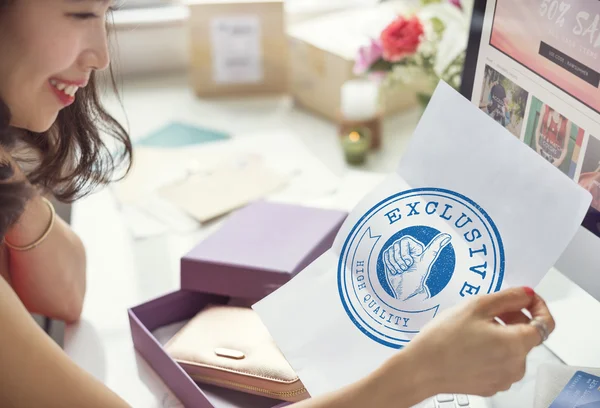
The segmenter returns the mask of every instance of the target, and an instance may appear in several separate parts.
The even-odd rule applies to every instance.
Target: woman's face
[[[0,99],[8,106],[11,113],[11,126],[38,132],[47,131],[55,121],[60,110],[74,102],[79,88],[86,86],[92,71],[105,69],[109,63],[105,17],[111,1],[107,0],[11,0],[9,5],[0,16]]]

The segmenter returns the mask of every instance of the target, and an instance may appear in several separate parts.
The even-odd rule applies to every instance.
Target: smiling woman
[[[85,255],[80,240],[61,219],[54,223],[54,212],[44,196],[51,195],[62,201],[72,201],[92,191],[96,186],[108,183],[122,164],[128,171],[132,149],[128,133],[101,107],[94,73],[109,67],[106,25],[110,2],[105,0],[0,0],[0,161],[5,170],[0,185],[0,275],[10,278],[12,286],[30,311],[70,321],[77,320],[81,311],[85,289]],[[117,146],[112,153],[105,143],[108,137],[112,137]],[[68,255],[68,261],[60,260],[60,254]]]
[[[65,222],[55,215],[53,204],[43,196],[51,194],[69,202],[89,192],[95,186],[109,182],[118,165],[129,164],[132,148],[127,132],[100,106],[94,73],[109,67],[106,22],[109,0],[0,0],[0,239],[0,407],[15,408],[51,407],[121,408],[129,405],[72,361],[33,320],[32,313],[74,322],[80,318],[86,289],[85,252],[81,241]],[[527,353],[554,330],[554,323],[544,302],[531,289],[514,288],[467,302],[423,328],[419,335],[383,365],[359,381],[330,394],[316,397],[299,403],[298,408],[369,408],[390,407],[407,408],[438,393],[490,395],[506,388],[524,376]],[[403,275],[416,270],[419,284],[407,294],[422,293],[424,275],[436,273],[428,265],[445,261],[441,253],[449,243],[447,234],[434,232],[434,236],[395,237],[385,259],[387,275],[396,294],[407,288]],[[365,297],[360,297],[381,321],[410,326],[415,318],[392,316]],[[104,143],[108,139],[110,135],[119,147],[114,155]],[[409,216],[418,215],[420,210],[411,202]],[[364,260],[357,260],[357,273],[362,277]],[[534,326],[521,311],[525,307],[534,318]],[[428,295],[434,293],[439,284],[427,284]],[[392,212],[387,214],[389,222],[404,214]],[[445,211],[439,216],[449,221],[450,215]],[[426,205],[424,216],[433,216]],[[505,325],[497,324],[496,315]]]
[[[132,150],[128,133],[101,107],[95,72],[109,68],[106,23],[110,2],[106,0],[0,0],[0,328],[0,390],[0,407],[58,406],[91,406],[122,407],[125,403],[74,365],[40,329],[31,317],[32,312],[72,323],[80,318],[86,289],[86,257],[81,240],[56,213],[47,195],[69,203],[89,193],[97,186],[108,183],[121,166],[128,171]],[[58,373],[50,379],[44,372]]]

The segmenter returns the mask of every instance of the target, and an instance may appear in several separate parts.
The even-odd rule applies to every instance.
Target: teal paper
[[[142,139],[136,142],[136,145],[141,146],[165,148],[175,148],[229,139],[230,136],[228,134],[211,129],[177,122],[173,122],[151,133]]]

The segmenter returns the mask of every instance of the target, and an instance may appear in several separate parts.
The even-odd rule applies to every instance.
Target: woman
[[[80,240],[54,213],[52,205],[44,196],[51,194],[62,200],[73,200],[89,192],[95,185],[107,183],[118,164],[129,164],[131,144],[127,134],[99,105],[94,73],[109,67],[105,18],[109,8],[109,0],[0,0],[0,235],[3,239],[0,292],[0,407],[127,407],[125,402],[69,359],[34,322],[29,313],[35,312],[72,322],[80,317],[85,291],[85,252]],[[489,395],[505,389],[524,375],[526,354],[553,330],[554,323],[542,300],[529,289],[516,288],[468,302],[437,319],[411,344],[362,381],[336,393],[299,403],[298,407],[408,407],[433,394],[447,392]],[[100,136],[98,127],[117,141],[122,153],[116,158],[111,157]],[[536,319],[534,325],[519,311],[528,308]],[[500,317],[508,326],[499,325],[494,319]]]
[[[563,163],[568,152],[568,147],[571,135],[571,122],[555,110],[547,105],[543,105],[538,124],[535,133],[536,150],[539,154],[556,167],[560,167]]]

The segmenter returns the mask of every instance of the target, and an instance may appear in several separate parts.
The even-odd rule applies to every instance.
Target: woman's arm
[[[9,248],[9,269],[11,284],[21,300],[29,311],[71,323],[79,319],[83,305],[83,301],[86,289],[86,266],[85,251],[81,240],[60,217],[55,216],[55,221],[48,235],[38,247],[25,251],[21,251]],[[7,232],[4,238],[6,242],[14,246],[22,247],[32,243],[42,236],[48,227],[51,219],[51,210],[39,194],[35,193],[26,203],[24,211],[16,222]],[[9,181],[26,180],[19,168],[4,152],[0,151],[10,160],[15,173]]]
[[[525,373],[525,366],[528,353],[542,342],[541,335],[521,310],[527,308],[533,317],[544,322],[550,334],[554,329],[554,322],[544,301],[529,288],[513,288],[494,294],[475,298],[443,313],[426,326],[406,347],[397,353],[365,379],[333,393],[306,400],[294,405],[293,408],[388,408],[409,408],[437,394],[448,393],[488,396],[509,389],[512,384],[522,379]],[[495,320],[497,316],[504,324],[500,324]]]
[[[554,328],[554,322],[544,302],[531,291],[516,288],[468,302],[447,312],[433,321],[404,349],[397,353],[378,369],[366,378],[335,392],[295,404],[293,408],[385,408],[389,407],[408,408],[438,393],[454,393],[489,396],[507,389],[524,376],[526,359],[530,350],[542,342],[540,334],[520,310],[526,307],[535,318],[544,321],[550,334]],[[4,279],[0,279],[0,379],[0,406],[27,408],[40,406],[49,407],[123,408],[128,406],[124,401],[69,359],[62,351],[35,323]],[[506,323],[505,327],[495,322],[496,315]]]
[[[72,407],[101,408],[125,408],[130,406],[93,377],[78,366],[39,328],[5,280],[0,277],[0,367],[0,407],[34,408],[41,407],[53,408]]]
[[[396,356],[366,378],[342,389],[316,398],[309,399],[293,405],[293,408],[385,408],[389,407],[402,408],[409,408],[436,394],[435,390],[437,374],[425,369],[426,364],[422,361],[415,360],[419,357],[416,353],[400,351]]]
[[[86,267],[85,250],[80,239],[60,217],[56,214],[54,225],[45,240],[37,247],[27,251],[9,250],[9,268],[13,287],[28,310],[33,313],[37,313],[71,323],[79,319],[82,309],[86,286]],[[49,225],[51,214],[49,207],[37,194],[27,203],[25,211],[18,221],[8,232],[5,239],[12,245],[22,246],[30,244],[39,238]]]

